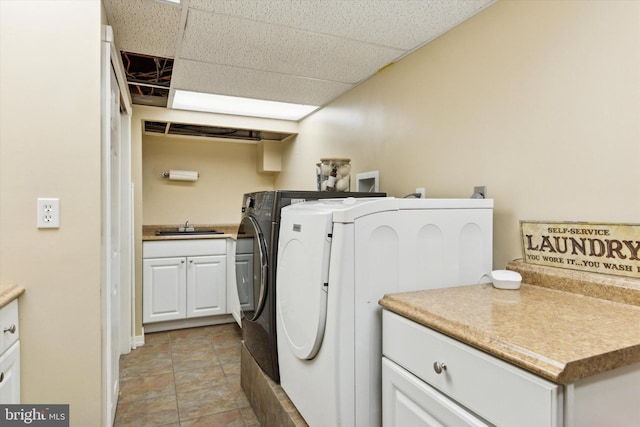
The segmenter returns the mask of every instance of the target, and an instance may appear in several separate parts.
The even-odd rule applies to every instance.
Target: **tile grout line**
[[[173,354],[173,339],[169,331],[168,336],[170,353],[171,363],[171,369],[173,378],[173,382],[175,398],[175,407],[178,420],[178,427],[181,424],[178,397],[176,377],[175,370]]]

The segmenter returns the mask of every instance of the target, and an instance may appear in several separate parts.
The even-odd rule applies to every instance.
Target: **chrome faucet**
[[[189,221],[186,221],[184,225],[179,227],[178,231],[181,232],[192,232],[196,230],[190,225]]]

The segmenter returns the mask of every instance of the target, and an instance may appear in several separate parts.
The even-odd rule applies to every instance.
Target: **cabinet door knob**
[[[0,372],[0,383],[2,383],[4,379],[4,372]]]
[[[3,332],[3,333],[10,332],[12,334],[14,334],[16,330],[16,328],[15,324],[13,324],[9,327],[4,329]]]
[[[183,260],[181,260],[181,263],[183,264],[186,262]]]
[[[446,370],[446,364],[442,362],[434,362],[433,367],[433,368],[436,373],[436,374],[440,374],[444,371]]]

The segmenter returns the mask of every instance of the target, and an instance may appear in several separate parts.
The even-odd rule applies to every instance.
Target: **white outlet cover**
[[[37,228],[60,228],[60,202],[59,198],[37,198]]]

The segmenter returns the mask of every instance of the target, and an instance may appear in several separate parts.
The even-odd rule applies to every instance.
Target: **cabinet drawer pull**
[[[3,332],[3,333],[10,332],[12,334],[14,334],[16,332],[16,328],[15,324],[13,324],[9,327],[4,329]]]
[[[433,368],[436,373],[436,374],[440,374],[444,371],[446,370],[446,364],[443,362],[434,362],[433,367]]]
[[[4,379],[4,372],[0,372],[0,383],[2,383]]]

